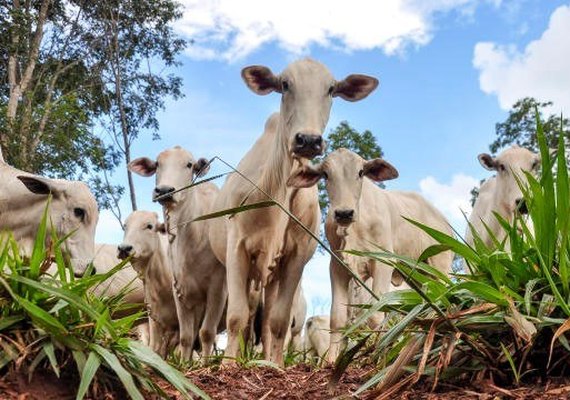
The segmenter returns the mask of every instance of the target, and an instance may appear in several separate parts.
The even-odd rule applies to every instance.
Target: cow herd
[[[52,197],[49,213],[53,228],[59,236],[74,232],[65,242],[64,252],[75,274],[81,276],[91,262],[98,273],[111,269],[121,257],[131,263],[111,279],[99,294],[116,291],[131,281],[133,288],[128,301],[146,305],[149,325],[143,325],[141,338],[163,357],[176,348],[182,359],[190,360],[197,348],[204,361],[212,354],[217,333],[228,331],[224,362],[233,362],[243,349],[243,341],[261,341],[264,358],[283,366],[285,350],[290,343],[297,349],[304,347],[333,363],[344,345],[342,331],[355,313],[350,304],[372,301],[352,278],[354,273],[378,295],[407,286],[389,264],[347,254],[343,250],[375,250],[379,248],[405,256],[417,258],[436,241],[402,217],[410,218],[453,236],[451,228],[443,215],[418,193],[384,190],[374,183],[398,178],[398,169],[383,159],[366,160],[345,148],[333,151],[318,164],[310,162],[326,150],[323,136],[334,97],[353,102],[366,98],[378,85],[377,78],[355,74],[337,82],[325,66],[309,58],[291,63],[279,76],[264,66],[245,67],[241,75],[247,87],[260,96],[275,92],[281,95],[280,111],[269,117],[261,135],[220,189],[209,181],[185,190],[189,183],[208,173],[208,162],[177,146],[162,152],[155,158],[140,157],[127,164],[130,171],[145,177],[156,177],[152,198],[163,206],[162,222],[155,212],[135,211],[125,221],[123,242],[118,245],[95,245],[94,237],[98,216],[96,200],[84,183],[50,179],[29,174],[8,166],[0,156],[0,231],[12,231],[24,254],[29,254],[49,193]],[[507,220],[526,209],[518,182],[525,179],[524,171],[536,173],[540,157],[527,149],[513,146],[494,158],[487,154],[478,155],[481,166],[496,173],[482,185],[469,222],[489,245],[491,234],[500,235],[500,225],[495,222],[494,211]],[[329,243],[340,259],[330,261],[332,303],[330,316],[311,316],[304,325],[306,305],[300,282],[304,267],[316,251],[317,243],[305,230],[318,236],[321,217],[316,184],[323,179],[330,201],[324,229]],[[444,273],[450,273],[453,254],[444,251],[427,261]],[[193,221],[202,215],[252,204],[248,211],[200,221]],[[382,313],[370,317],[369,325],[375,329],[382,321]],[[280,206],[254,207],[271,199]],[[472,245],[473,237],[469,230],[466,234],[466,242]],[[300,337],[305,324],[305,338]]]

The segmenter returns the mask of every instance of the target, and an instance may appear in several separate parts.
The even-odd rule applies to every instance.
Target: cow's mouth
[[[117,256],[120,260],[124,260],[129,257],[132,253],[129,251],[123,250],[119,250]]]
[[[296,155],[294,156],[310,159],[312,159],[318,156],[322,155],[325,149],[325,143],[321,135],[306,134],[302,134],[298,133],[300,134],[296,134],[292,146],[292,152]]]

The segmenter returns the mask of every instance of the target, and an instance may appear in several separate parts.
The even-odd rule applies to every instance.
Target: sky
[[[465,226],[463,212],[469,213],[470,190],[490,174],[477,162],[477,154],[487,151],[495,136],[495,123],[504,121],[512,104],[520,98],[528,96],[555,102],[550,112],[568,114],[570,105],[570,2],[551,0],[359,0],[350,2],[337,0],[287,1],[239,0],[182,0],[184,15],[173,27],[179,34],[194,41],[180,57],[181,66],[170,71],[183,77],[185,98],[168,102],[159,116],[161,140],[153,141],[144,132],[133,147],[133,155],[155,158],[162,149],[181,144],[197,158],[219,156],[235,166],[261,133],[266,118],[279,108],[279,95],[258,96],[247,89],[240,77],[241,68],[262,63],[278,74],[291,61],[308,56],[325,63],[338,81],[351,73],[364,73],[380,79],[380,87],[362,102],[350,103],[335,98],[326,134],[344,120],[359,131],[371,130],[384,152],[384,158],[399,169],[399,179],[389,182],[387,189],[409,190],[420,193],[442,211],[456,229],[463,233]],[[318,253],[306,266],[302,281],[309,308],[308,315],[328,314],[330,306],[329,257]],[[119,243],[122,238],[121,228],[109,211],[102,211],[98,227],[97,242]],[[135,177],[139,208],[160,212],[160,208],[150,200],[155,179]],[[113,181],[126,185],[126,174],[119,170],[113,177]],[[126,195],[121,204],[124,215],[130,212]],[[220,165],[214,165],[211,174],[227,171]]]

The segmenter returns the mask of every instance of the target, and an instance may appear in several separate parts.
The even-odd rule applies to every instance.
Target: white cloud
[[[521,51],[513,45],[500,45],[489,42],[480,42],[475,45],[473,63],[480,73],[479,79],[480,87],[485,93],[494,94],[498,97],[501,108],[508,109],[519,99],[530,95],[540,100],[550,100],[554,102],[554,112],[563,111],[566,115],[570,110],[570,54],[570,6],[561,6],[554,11],[550,18],[548,27],[539,39],[531,42]]]
[[[464,231],[466,224],[463,212],[469,214],[472,208],[470,203],[471,191],[474,187],[479,185],[479,180],[473,177],[463,174],[457,174],[452,177],[451,183],[441,183],[431,176],[426,177],[420,181],[421,194],[445,215],[448,220],[457,231],[461,233]]]
[[[393,54],[410,45],[421,46],[429,42],[433,31],[432,20],[435,14],[454,10],[463,15],[471,15],[478,4],[484,2],[499,5],[501,0],[364,0],[348,3],[344,0],[291,0],[284,2],[261,0],[182,0],[185,15],[176,25],[177,30],[195,42],[186,51],[189,56],[198,59],[221,59],[232,61],[244,57],[269,42],[275,42],[287,51],[297,54],[307,52],[312,44],[346,51],[380,49],[387,54]]]

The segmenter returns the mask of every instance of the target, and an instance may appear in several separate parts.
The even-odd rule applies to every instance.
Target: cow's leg
[[[228,294],[227,326],[228,336],[228,341],[225,352],[226,359],[222,362],[227,363],[231,362],[238,356],[239,350],[240,339],[246,331],[249,314],[248,285],[250,261],[243,244],[231,239],[228,242],[226,263]],[[248,340],[244,336],[243,341]]]
[[[272,308],[275,303],[279,286],[278,281],[275,276],[270,283],[269,281],[264,290],[264,298],[262,320],[262,338],[263,356],[265,360],[270,360],[271,356],[271,350],[272,336],[270,322],[270,315],[272,315]]]
[[[350,276],[343,266],[331,258],[330,269],[330,273],[332,293],[331,315],[330,322],[330,344],[326,360],[330,363],[334,363],[336,360],[344,343],[341,330],[345,327],[348,317],[348,289],[350,280]]]
[[[166,356],[161,353],[162,338],[161,334],[162,334],[159,324],[151,318],[149,316],[149,323],[150,345],[151,349],[164,358]]]
[[[196,311],[193,304],[184,304],[184,298],[180,298],[175,295],[175,302],[179,323],[180,334],[179,343],[180,355],[183,360],[188,361],[192,359],[192,355],[193,347],[196,336],[196,321],[195,317]]]
[[[217,265],[218,270],[214,277],[214,281],[210,284],[208,293],[204,318],[199,334],[202,350],[202,356],[206,362],[208,357],[211,356],[219,322],[222,316],[227,297],[227,290],[225,272],[222,265]]]
[[[290,318],[293,300],[296,291],[299,284],[304,266],[308,260],[306,254],[293,253],[286,257],[281,265],[278,277],[279,281],[279,286],[275,302],[269,315],[272,338],[271,347],[271,355],[270,360],[280,366],[283,366],[283,352],[284,342],[290,322]]]
[[[392,277],[393,268],[389,265],[374,261],[371,260],[370,262],[373,281],[373,285],[372,289],[375,294],[379,296],[388,292],[390,288]],[[370,317],[369,322],[370,329],[377,329],[384,319],[384,312],[378,312]],[[372,301],[375,302],[374,298]]]

